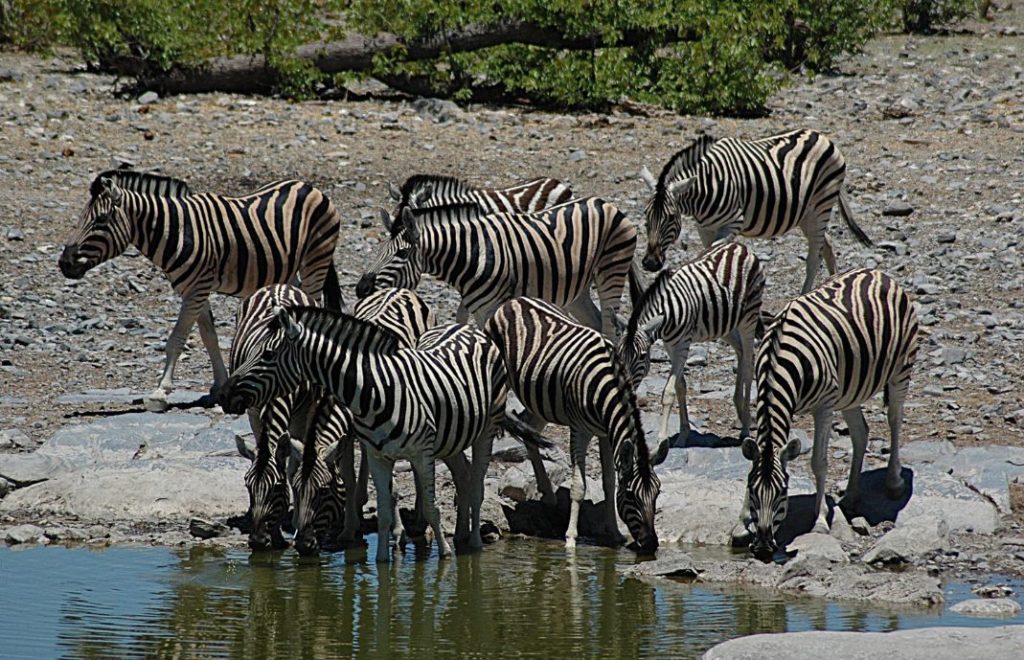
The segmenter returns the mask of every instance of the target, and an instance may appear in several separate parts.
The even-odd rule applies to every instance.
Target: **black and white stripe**
[[[651,286],[633,303],[633,311],[617,349],[636,389],[650,369],[650,347],[659,339],[664,342],[671,359],[671,374],[663,392],[660,441],[668,438],[668,423],[673,403],[673,392],[679,407],[681,439],[685,440],[690,430],[686,396],[685,372],[689,348],[694,343],[724,339],[735,350],[737,357],[737,374],[733,401],[741,424],[741,437],[750,436],[750,391],[753,371],[754,343],[760,327],[759,316],[766,278],[759,260],[747,247],[735,242],[717,243],[701,256],[685,264],[675,271],[662,271]]]
[[[166,274],[176,292],[183,298],[180,313],[166,344],[166,361],[160,384],[147,399],[147,407],[158,410],[166,408],[166,397],[173,385],[174,368],[193,325],[198,319],[200,334],[213,364],[215,390],[227,377],[208,301],[212,292],[244,297],[267,285],[300,279],[303,290],[317,299],[326,286],[332,307],[342,304],[332,259],[341,219],[327,196],[306,182],[288,181],[271,184],[247,196],[231,197],[208,194],[184,194],[188,186],[165,177],[116,171],[98,176],[90,186],[90,198],[58,262],[63,276],[78,280],[90,269],[119,255],[132,244]]]
[[[221,400],[226,411],[238,413],[252,406],[260,406],[310,379],[334,395],[353,414],[353,429],[369,456],[369,466],[378,495],[378,561],[390,560],[389,542],[394,512],[391,479],[395,460],[408,458],[423,489],[424,507],[442,557],[451,551],[440,527],[440,516],[435,504],[434,460],[446,459],[458,491],[456,540],[468,537],[471,547],[480,547],[480,506],[493,437],[501,425],[521,433],[515,424],[503,423],[507,385],[498,351],[482,332],[458,324],[425,332],[417,349],[403,349],[394,333],[348,315],[315,308],[293,307],[279,309],[275,329],[276,347],[235,370],[224,387]],[[473,447],[471,466],[462,452],[468,447]]]
[[[660,484],[652,466],[632,386],[611,342],[595,331],[572,320],[556,307],[542,301],[526,298],[518,298],[501,305],[484,329],[502,352],[512,389],[535,419],[569,426],[572,477],[570,521],[566,534],[566,547],[575,547],[579,507],[586,491],[585,466],[587,446],[591,437],[596,435],[600,442],[607,533],[619,538],[613,502],[641,551],[653,552],[659,544],[653,523]],[[553,501],[554,495],[540,461],[533,457],[539,486],[547,501]]]
[[[400,188],[389,186],[389,195],[398,205],[393,213],[393,217],[400,217],[403,208],[425,208],[467,203],[477,204],[488,213],[505,212],[509,213],[524,212],[537,212],[569,201],[572,197],[572,190],[565,184],[557,179],[541,178],[503,189],[476,188],[460,178],[446,176],[421,174],[409,177]]]
[[[811,462],[816,484],[816,531],[828,532],[825,486],[828,444],[833,410],[841,411],[850,431],[854,449],[846,495],[847,504],[856,504],[859,494],[859,478],[868,437],[861,405],[878,392],[883,390],[891,438],[886,484],[889,497],[898,497],[903,488],[899,456],[899,439],[904,403],[918,346],[918,322],[912,301],[896,281],[879,270],[860,269],[834,277],[810,293],[798,297],[783,308],[766,331],[756,358],[757,400],[756,412],[757,438],[743,441],[743,453],[751,462],[746,499],[737,536],[753,531],[752,551],[759,557],[769,557],[777,547],[775,535],[787,513],[788,462],[800,452],[799,441],[787,438],[795,414],[813,413],[815,431]]]
[[[361,525],[360,511],[366,498],[366,463],[364,454],[358,482],[354,466],[354,441],[349,431],[351,423],[349,412],[311,383],[305,384],[272,400],[261,409],[249,409],[250,420],[257,440],[256,448],[239,448],[253,463],[246,477],[253,523],[249,544],[255,549],[284,546],[279,526],[287,510],[285,465],[294,497],[294,525],[297,547],[301,553],[315,553],[325,534],[340,528],[339,540],[344,543],[354,541]],[[270,328],[275,318],[275,310],[284,306],[310,306],[314,301],[300,289],[287,285],[273,285],[259,290],[242,303],[230,357],[232,371],[275,347],[276,338]],[[361,301],[355,311],[355,316],[393,330],[403,346],[411,348],[433,323],[433,316],[427,305],[412,291],[385,289]],[[340,443],[336,462],[326,463],[327,452]],[[357,496],[346,500],[347,492],[354,492]],[[262,454],[274,460],[258,460]],[[284,461],[290,451],[292,460]]]
[[[494,214],[481,216],[479,206],[471,204],[416,210],[406,208],[397,222],[384,224],[391,235],[380,246],[375,263],[360,280],[356,293],[364,296],[379,286],[416,287],[423,272],[437,276],[458,290],[468,311],[482,324],[501,303],[517,296],[529,296],[552,302],[612,339],[615,333],[615,316],[636,246],[636,228],[614,205],[597,198],[583,198],[534,214]],[[593,305],[589,290],[594,283],[601,303],[600,311]]]
[[[646,209],[648,244],[643,263],[651,271],[663,267],[665,252],[679,236],[682,215],[696,219],[699,236],[706,247],[716,240],[737,236],[764,237],[781,236],[796,227],[803,232],[809,244],[803,293],[812,289],[822,256],[830,273],[837,272],[834,251],[825,231],[834,205],[838,200],[840,212],[851,231],[861,244],[871,246],[870,240],[854,221],[842,191],[846,168],[845,158],[832,141],[814,130],[798,130],[757,140],[721,139],[701,136],[671,158],[656,181],[646,169],[641,174],[655,192]]]

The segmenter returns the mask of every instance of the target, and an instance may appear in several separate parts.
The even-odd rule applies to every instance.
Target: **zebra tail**
[[[343,298],[339,279],[337,271],[332,259],[327,272],[324,283],[323,294],[324,305],[325,309],[344,312],[346,310]]]
[[[846,199],[845,193],[840,191],[839,198],[839,209],[842,216],[847,225],[859,243],[866,247],[874,247],[874,244],[864,231],[858,226],[854,220]]]
[[[500,425],[503,430],[515,436],[522,441],[525,445],[532,446],[542,449],[548,449],[554,446],[552,442],[548,440],[535,430],[514,416],[506,412],[503,420]]]
[[[647,286],[643,272],[638,265],[635,257],[631,263],[628,275],[629,294],[632,307],[635,309],[639,302]]]

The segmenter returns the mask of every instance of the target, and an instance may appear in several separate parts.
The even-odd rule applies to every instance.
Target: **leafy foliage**
[[[903,31],[918,33],[928,33],[933,31],[936,25],[947,25],[963,19],[978,7],[976,0],[896,0],[901,13]]]
[[[434,60],[409,62],[402,46],[375,57],[373,73],[386,79],[414,80],[424,92],[461,99],[479,97],[524,98],[534,103],[569,108],[598,108],[627,99],[687,112],[746,114],[760,111],[769,95],[787,81],[787,69],[825,70],[833,66],[836,56],[859,49],[870,35],[891,24],[898,12],[910,26],[946,20],[962,15],[968,0],[651,0],[366,0],[3,0],[2,36],[21,47],[41,49],[60,43],[77,47],[92,67],[133,71],[141,77],[180,67],[198,66],[211,57],[244,54],[262,54],[276,75],[279,93],[298,96],[311,94],[324,75],[294,53],[300,44],[340,37],[344,29],[369,35],[387,31],[411,41],[444,39],[445,35],[467,26],[526,23],[576,39],[589,39],[594,45],[586,50],[564,50],[520,44],[501,45],[473,52],[447,53]],[[639,33],[650,36],[621,47],[622,37]],[[680,41],[677,35],[694,35],[696,40]]]

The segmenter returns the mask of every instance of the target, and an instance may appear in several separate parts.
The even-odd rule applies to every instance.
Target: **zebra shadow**
[[[696,430],[690,430],[689,434],[684,438],[681,433],[677,433],[669,438],[669,448],[718,448],[737,447],[741,446],[742,441],[739,437],[725,436],[721,436],[714,433],[703,433]]]
[[[559,487],[556,492],[556,505],[550,506],[538,500],[528,500],[516,503],[514,506],[502,505],[510,533],[550,539],[564,539],[568,527],[570,503],[570,493],[567,487]],[[621,545],[622,539],[617,530],[606,530],[603,501],[597,504],[586,498],[580,505],[578,524],[578,541],[596,544],[617,546]]]
[[[829,510],[827,521],[832,525],[836,515],[844,515],[848,521],[859,516],[864,517],[871,526],[875,526],[884,521],[894,522],[901,511],[905,508],[913,493],[913,471],[909,468],[903,466],[901,474],[904,480],[904,491],[898,499],[891,499],[886,495],[885,484],[885,468],[863,471],[860,478],[860,500],[852,506],[844,500],[836,501],[833,497],[826,495],[826,504]],[[781,548],[789,545],[796,537],[811,532],[817,517],[814,494],[789,496],[788,515],[776,534],[776,541]]]

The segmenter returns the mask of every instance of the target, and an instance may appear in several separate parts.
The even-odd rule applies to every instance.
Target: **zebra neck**
[[[130,228],[130,241],[138,250],[158,267],[166,272],[182,251],[194,249],[193,234],[187,220],[187,213],[178,199],[174,199],[129,191],[123,191],[124,199],[122,208],[127,217]],[[169,209],[173,204],[174,210]]]
[[[467,256],[471,258],[476,255],[467,250],[465,245],[460,246],[458,237],[460,233],[466,235],[475,230],[460,219],[438,220],[424,225],[421,229],[421,236],[418,248],[421,272],[443,279],[454,285],[449,275],[458,272],[467,265]],[[455,259],[451,258],[453,251],[458,252]],[[472,264],[473,269],[477,264]]]

